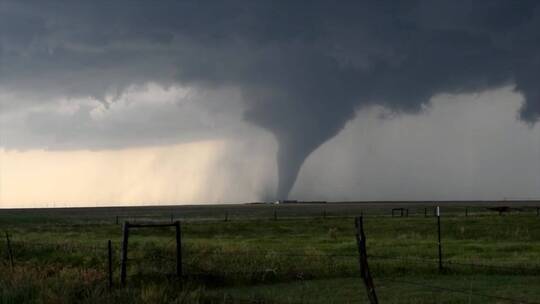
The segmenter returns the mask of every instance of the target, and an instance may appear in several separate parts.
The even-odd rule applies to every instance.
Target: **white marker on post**
[[[440,216],[440,210],[439,206],[437,206],[436,211],[437,216]]]

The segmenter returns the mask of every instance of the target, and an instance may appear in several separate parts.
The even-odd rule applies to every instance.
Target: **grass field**
[[[435,216],[424,217],[424,205],[406,205],[410,212],[408,217],[390,217],[392,205],[328,204],[291,206],[244,205],[216,206],[73,209],[47,210],[0,210],[0,229],[9,232],[14,258],[14,267],[10,266],[4,234],[1,242],[0,287],[0,303],[302,303],[366,303],[367,299],[359,271],[353,217],[363,212],[369,262],[380,303],[540,303],[540,219],[532,206],[501,216],[481,206],[469,207],[465,216],[465,206],[446,206],[442,208],[443,272],[438,271],[437,222]],[[116,218],[121,222],[170,221],[171,216],[182,221],[183,270],[185,275],[181,281],[175,275],[175,253],[174,230],[169,228],[141,229],[130,232],[128,275],[126,288],[119,287],[119,266],[122,229]],[[114,249],[114,289],[107,289],[107,240],[112,240]],[[430,205],[428,215],[433,211]]]

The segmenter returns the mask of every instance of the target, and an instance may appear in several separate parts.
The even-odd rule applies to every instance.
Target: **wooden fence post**
[[[123,238],[122,243],[121,262],[121,266],[120,281],[122,286],[125,286],[126,283],[127,271],[129,231],[131,227],[135,229],[140,228],[163,227],[175,227],[176,233],[175,242],[176,240],[176,263],[177,261],[176,270],[177,276],[180,277],[182,276],[182,257],[181,234],[180,221],[176,221],[172,223],[146,223],[140,224],[136,223],[132,223],[125,221],[123,225]]]
[[[125,286],[127,270],[128,245],[129,229],[129,223],[127,220],[123,225],[123,235],[122,246],[121,267],[121,286]]]
[[[109,290],[111,290],[113,286],[113,272],[112,249],[112,244],[111,240],[108,240],[108,286]]]
[[[440,213],[440,209],[438,205],[436,208],[437,221],[438,229],[438,250],[439,268],[439,272],[442,272],[443,268],[442,257],[442,253],[441,234],[441,230]]]
[[[13,270],[14,266],[14,261],[12,249],[10,240],[8,232],[6,230],[5,234],[6,238],[6,244],[9,258],[10,262],[11,269]]]
[[[365,234],[363,228],[363,217],[361,216],[355,218],[356,238],[359,254],[359,260],[361,276],[363,281],[366,288],[368,299],[371,304],[378,304],[378,300],[376,295],[375,288],[369,269],[367,257],[366,243],[366,239]]]
[[[182,276],[183,271],[182,262],[182,256],[181,235],[181,230],[180,221],[176,221],[175,223],[176,237],[176,260],[177,266],[176,264],[177,275],[180,279]]]

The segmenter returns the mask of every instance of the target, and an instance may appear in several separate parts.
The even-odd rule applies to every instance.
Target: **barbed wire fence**
[[[359,254],[281,252],[252,250],[243,252],[237,251],[228,252],[217,250],[202,253],[198,253],[189,248],[183,248],[184,260],[181,264],[185,272],[184,276],[189,279],[195,279],[199,276],[203,280],[215,277],[223,281],[232,276],[244,276],[254,280],[264,280],[268,278],[280,278],[281,273],[281,280],[303,280],[314,276],[306,276],[305,273],[317,273],[321,268],[320,264],[312,270],[307,267],[301,269],[282,269],[273,265],[258,264],[259,268],[247,268],[243,270],[219,268],[221,264],[206,266],[200,261],[211,256],[224,260],[240,259],[242,257],[260,262],[269,259],[283,258],[288,259],[326,259],[330,261],[347,260],[345,264],[351,270],[345,274],[354,277],[361,276],[355,268]],[[107,269],[107,260],[106,255],[109,249],[108,244],[91,244],[64,242],[33,242],[15,239],[6,232],[4,263],[9,260],[13,268],[14,262],[18,261],[18,256],[27,257],[36,251],[42,250],[62,252],[67,254],[81,252],[98,257],[100,269]],[[152,271],[160,275],[171,276],[169,265],[175,261],[174,253],[170,250],[176,240],[172,239],[161,246],[165,249],[133,256],[128,260],[133,261],[137,271],[132,276],[136,277],[147,271]],[[527,300],[482,293],[482,292],[456,288],[403,279],[397,279],[392,277],[374,275],[375,288],[378,282],[385,282],[413,286],[438,292],[453,293],[501,301],[511,303],[539,303]],[[498,265],[447,259],[442,259],[443,264],[446,271],[458,272],[461,268],[466,267],[473,269],[488,269],[494,273],[540,275],[540,265]],[[374,266],[390,261],[417,264],[432,265],[435,270],[440,260],[417,257],[400,257],[368,254],[367,257]],[[121,253],[120,243],[112,243],[112,256],[115,260],[114,265],[118,265]],[[489,224],[481,223],[495,227],[500,227],[506,225],[502,223]],[[344,272],[338,272],[338,276],[343,276]],[[140,267],[143,263],[147,266]]]

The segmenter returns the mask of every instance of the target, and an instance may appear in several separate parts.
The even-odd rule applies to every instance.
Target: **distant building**
[[[296,200],[278,200],[273,203],[275,204],[287,204],[300,203]]]

